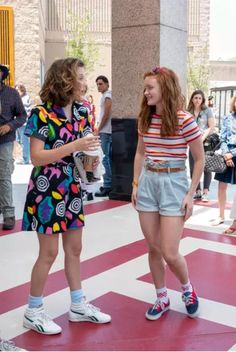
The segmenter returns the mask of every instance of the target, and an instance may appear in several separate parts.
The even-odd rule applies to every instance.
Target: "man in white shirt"
[[[103,176],[103,187],[100,188],[100,191],[95,193],[95,196],[99,197],[103,197],[108,196],[111,190],[112,174],[112,160],[111,156],[112,148],[112,139],[111,116],[112,93],[109,89],[109,82],[106,76],[101,75],[96,78],[96,82],[98,91],[102,94],[100,102],[100,111],[99,122],[97,130],[101,140],[101,146],[104,154],[103,163],[105,169],[105,173]]]

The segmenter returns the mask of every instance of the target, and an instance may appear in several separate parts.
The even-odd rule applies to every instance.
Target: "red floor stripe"
[[[194,200],[194,205],[200,205],[202,206],[214,208],[218,208],[219,207],[218,202],[217,200],[211,200],[208,202],[204,202],[200,200]],[[225,208],[225,209],[230,210],[232,206],[232,203],[226,203]]]
[[[45,351],[156,351],[226,351],[235,344],[236,338],[236,329],[202,319],[189,319],[186,315],[171,310],[167,312],[158,321],[149,321],[144,317],[144,313],[148,307],[147,303],[118,294],[111,292],[98,298],[93,303],[104,311],[108,312],[112,317],[111,323],[102,325],[87,323],[72,323],[68,322],[68,315],[65,314],[54,320],[62,327],[62,334],[54,336],[43,336],[32,331],[22,334],[14,339],[18,346],[22,346],[30,351],[34,350]]]
[[[147,252],[146,244],[144,240],[140,240],[121,247],[87,260],[81,263],[81,275],[83,280],[119,265],[135,258]],[[0,314],[1,314],[17,307],[25,304],[29,293],[29,282],[28,282],[0,293],[0,302],[4,302],[4,305],[0,305]],[[189,229],[184,229],[183,237],[189,236],[208,240],[218,242],[236,245],[236,238],[231,236],[224,235]],[[67,287],[66,279],[64,274],[64,270],[60,270],[49,275],[44,295],[48,295]],[[15,298],[15,297],[17,297],[17,302]]]
[[[110,209],[125,205],[130,203],[126,201],[110,200],[109,199],[107,200],[101,201],[96,203],[88,204],[87,203],[84,207],[84,211],[85,215],[88,215]],[[3,236],[12,234],[21,231],[21,226],[22,220],[20,220],[22,219],[16,220],[16,224],[13,230],[6,230],[0,229],[0,237]]]
[[[81,263],[81,276],[82,280],[84,280],[107,270],[131,260],[147,252],[147,247],[143,240],[118,248],[85,261]],[[0,305],[0,315],[8,311],[16,308],[22,305],[26,304],[29,292],[30,283],[28,283],[6,290],[0,293],[0,302],[4,302],[4,305]],[[44,296],[48,295],[68,287],[68,285],[65,277],[64,270],[60,270],[56,272],[49,275],[45,289]]]

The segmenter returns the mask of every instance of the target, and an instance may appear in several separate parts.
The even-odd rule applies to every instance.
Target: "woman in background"
[[[226,162],[227,166],[226,172],[221,174],[217,173],[215,175],[215,180],[219,181],[218,188],[219,217],[213,221],[212,225],[216,226],[224,223],[225,218],[224,214],[226,201],[226,193],[228,184],[236,184],[236,172],[235,168],[236,162],[236,95],[231,99],[230,108],[230,114],[224,117],[223,120],[220,135],[221,144],[219,152],[223,155]],[[225,233],[231,234],[234,228],[234,224],[233,223]]]
[[[212,109],[206,106],[204,93],[200,90],[195,90],[191,95],[187,109],[193,116],[198,125],[202,135],[202,141],[203,143],[208,136],[214,132],[215,128],[215,119],[213,115]],[[202,194],[200,181],[198,185],[193,199],[201,200],[208,203],[208,194],[212,177],[212,173],[210,172],[204,171],[203,182],[203,192]],[[190,150],[189,157],[190,175],[192,179],[193,167],[193,163],[194,163],[192,155]]]
[[[29,164],[30,162],[30,144],[29,139],[30,138],[25,135],[24,134],[26,123],[25,124],[16,130],[16,141],[21,145],[22,149],[22,160],[17,161],[17,164]],[[30,115],[31,109],[31,103],[29,95],[27,94],[26,87],[22,84],[20,84],[15,86],[21,97],[25,110],[27,114],[27,119]]]

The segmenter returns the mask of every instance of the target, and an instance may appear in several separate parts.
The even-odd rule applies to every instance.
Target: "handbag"
[[[205,166],[204,171],[210,172],[223,173],[226,171],[227,167],[226,163],[224,159],[223,155],[217,154],[215,154],[215,151],[207,151],[205,154]]]
[[[206,151],[209,151],[216,150],[216,146],[218,150],[220,146],[220,138],[218,134],[216,133],[212,133],[211,135],[207,136],[203,143],[205,152]]]

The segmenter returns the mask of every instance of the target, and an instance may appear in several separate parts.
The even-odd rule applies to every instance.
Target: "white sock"
[[[188,279],[188,282],[186,284],[182,284],[181,287],[183,292],[193,292],[193,288],[192,285]]]
[[[157,289],[156,288],[157,298],[159,301],[164,303],[167,304],[169,299],[168,296],[167,292],[167,288],[165,287]]]

